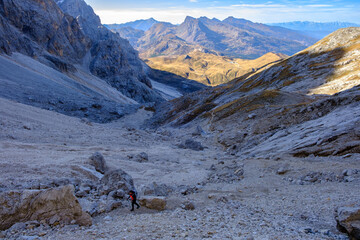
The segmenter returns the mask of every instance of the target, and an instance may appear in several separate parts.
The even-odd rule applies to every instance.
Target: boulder
[[[337,228],[341,231],[346,233],[349,235],[350,239],[360,239],[360,206],[347,206],[343,207],[340,207],[335,210],[335,218],[337,222]]]
[[[85,213],[82,209],[77,199],[74,195],[74,187],[71,185],[67,185],[62,187],[45,190],[16,190],[0,193],[0,230],[8,229],[17,222],[23,222],[36,220],[37,221],[44,221],[49,224],[59,223],[68,224],[75,221],[76,224],[81,225],[88,226],[92,224],[92,220],[89,214]]]
[[[123,190],[119,189],[117,190],[115,190],[109,193],[108,196],[113,198],[116,199],[124,199],[126,195],[126,194]]]
[[[184,202],[181,206],[182,209],[187,210],[194,210],[195,209],[195,205],[191,202],[187,201],[188,202]]]
[[[135,154],[134,160],[138,162],[148,162],[148,154],[144,152],[142,152],[140,153],[136,155]]]
[[[142,191],[144,195],[161,196],[168,196],[173,190],[173,189],[165,184],[158,184],[155,182],[153,182],[153,183],[147,186],[143,187]]]
[[[193,133],[191,134],[194,136],[205,136],[206,134],[206,133],[201,126],[197,126]]]
[[[96,170],[97,171],[103,174],[108,170],[108,168],[106,164],[105,160],[102,154],[98,152],[95,152],[89,159],[90,164],[94,166]]]
[[[127,193],[131,190],[135,190],[135,189],[132,177],[124,171],[120,169],[116,169],[118,170],[113,170],[106,173],[100,181],[101,186],[99,187],[99,191],[100,195],[107,195],[111,192],[114,191],[121,190]]]
[[[145,206],[147,208],[161,211],[164,210],[165,210],[166,204],[167,203],[165,198],[163,197],[148,196],[141,198],[139,201],[141,206]]]
[[[185,142],[180,144],[179,146],[180,148],[189,149],[196,151],[200,151],[204,150],[204,148],[201,143],[192,139],[187,139]]]

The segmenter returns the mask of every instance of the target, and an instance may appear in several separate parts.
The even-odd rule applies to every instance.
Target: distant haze
[[[298,1],[276,0],[272,1],[252,0],[245,0],[241,1],[233,0],[216,1],[210,0],[175,0],[171,1],[159,0],[141,0],[137,1],[113,0],[86,0],[87,3],[92,6],[101,19],[103,24],[119,23],[123,23],[140,19],[147,19],[153,17],[160,21],[170,22],[176,24],[182,23],[187,15],[197,18],[203,16],[222,20],[229,16],[233,16],[237,18],[244,18],[256,22],[266,23],[298,21],[333,22],[349,22],[360,23],[360,2],[357,0],[320,0]]]

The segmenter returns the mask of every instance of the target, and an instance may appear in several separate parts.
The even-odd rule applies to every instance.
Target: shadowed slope
[[[324,98],[323,94],[333,94],[341,92],[360,84],[360,70],[358,66],[360,59],[358,48],[360,41],[360,28],[346,28],[338,31],[305,50],[257,74],[249,74],[234,80],[228,84],[187,96],[186,98],[178,99],[167,104],[169,108],[164,108],[154,117],[154,124],[170,123],[176,125],[184,124],[197,118],[217,121],[231,117],[234,122],[236,118],[245,118],[252,112],[260,113],[262,108],[267,111],[270,106],[275,106],[280,115],[285,114],[291,110],[295,110],[320,98]],[[286,104],[288,102],[277,98],[290,93],[301,96],[296,103]],[[321,94],[321,96],[315,97],[308,96],[308,94]],[[245,116],[242,110],[246,110]],[[276,115],[273,111],[268,112]],[[255,100],[260,98],[261,101]]]

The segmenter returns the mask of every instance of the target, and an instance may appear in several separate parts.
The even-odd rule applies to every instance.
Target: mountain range
[[[278,26],[298,31],[306,35],[317,39],[321,39],[333,32],[341,28],[354,27],[360,27],[360,25],[359,24],[343,22],[323,22],[325,23],[320,22],[300,21],[294,21],[294,22],[272,23],[267,24],[273,26]]]
[[[115,28],[111,27],[113,31],[117,32],[123,37],[129,39],[134,48],[138,50],[142,58],[146,58],[164,55],[177,55],[186,54],[194,50],[200,50],[207,53],[213,53],[230,57],[245,58],[257,58],[269,52],[273,52],[291,55],[309,46],[315,42],[315,39],[285,28],[256,23],[247,20],[230,17],[222,21],[215,18],[211,19],[204,17],[199,18],[187,17],[181,25],[161,22],[152,24],[152,27],[145,31],[137,29],[132,31],[129,27],[121,28]],[[148,23],[147,19],[144,23]]]
[[[223,21],[205,18],[189,18],[180,26],[159,22],[143,33],[143,43],[150,47],[152,42],[158,44],[151,54],[185,52],[179,56],[158,56],[145,61],[151,66],[159,64],[170,68],[162,70],[151,68],[142,60],[128,41],[104,27],[89,5],[81,0],[0,0],[0,239],[65,239],[69,240],[106,239],[343,239],[360,239],[360,209],[358,192],[360,181],[360,27],[342,28],[291,56],[270,52],[257,59],[249,60],[220,56],[239,46],[236,55],[254,56],[272,48],[304,47],[307,38],[292,31],[232,18]],[[131,210],[127,195],[131,190],[137,193],[141,208]],[[197,77],[207,77],[211,87],[185,79],[186,75]]]
[[[359,27],[360,25],[355,23],[343,22],[322,22],[300,21],[295,21],[291,22],[269,23],[264,24],[271,26],[277,26],[297,31],[302,34],[316,39],[320,39],[333,32],[341,28],[354,27]],[[148,30],[155,24],[160,22],[153,18],[149,18],[151,19],[138,20],[126,23],[120,24],[106,24],[105,26],[112,30],[122,32],[121,28],[130,27],[130,28],[144,31]],[[126,34],[123,35],[126,36]]]
[[[296,157],[319,156],[343,156],[350,153],[359,153],[359,135],[354,133],[359,125],[359,119],[356,112],[360,105],[360,77],[359,60],[360,28],[353,27],[338,30],[310,47],[258,73],[251,75],[245,75],[227,84],[194,93],[164,104],[158,110],[149,124],[153,126],[172,126],[179,127],[202,126],[209,131],[219,132],[218,142],[230,152],[240,157],[244,154],[251,154],[257,157],[274,156],[271,154],[291,154]]]

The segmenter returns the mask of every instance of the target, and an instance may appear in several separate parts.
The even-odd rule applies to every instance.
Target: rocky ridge
[[[301,156],[300,151],[311,151],[304,156],[312,154],[321,156],[357,152],[357,137],[351,133],[356,132],[357,119],[355,110],[347,113],[349,109],[357,109],[359,102],[358,92],[359,84],[359,71],[357,67],[359,56],[357,48],[360,38],[359,28],[346,28],[338,31],[305,50],[259,73],[242,77],[229,84],[188,96],[169,103],[156,114],[152,121],[153,125],[162,124],[168,124],[178,126],[186,124],[191,126],[194,121],[214,131],[224,132],[218,137],[220,143],[236,152],[250,152],[253,147],[260,149],[259,144],[268,142],[271,138],[279,142],[280,131],[286,137],[292,136],[293,129],[302,126],[308,129],[312,121],[314,125],[324,123],[326,118],[332,119],[338,113],[343,112],[343,117],[349,114],[354,116],[341,126],[345,127],[341,133],[332,132],[327,141],[318,139],[307,140],[307,144],[300,142],[287,147],[284,152],[294,151],[294,155]],[[341,147],[341,139],[349,142]],[[324,150],[328,143],[330,149]],[[235,127],[239,132],[231,131]],[[330,136],[335,136],[332,140]],[[281,147],[277,148],[281,152]]]
[[[113,30],[114,30],[126,27],[130,27],[134,29],[143,30],[141,31],[146,31],[150,28],[155,24],[159,22],[153,18],[149,18],[149,19],[138,20],[121,24],[106,24],[105,26],[110,29]]]
[[[67,1],[57,2],[63,7],[62,11],[54,1],[47,0],[29,1],[8,0],[3,2],[0,8],[0,48],[2,67],[9,69],[1,72],[1,83],[7,90],[0,93],[4,97],[28,104],[57,111],[69,115],[83,117],[102,122],[118,118],[134,110],[137,103],[158,102],[165,100],[158,93],[151,88],[151,83],[144,72],[143,63],[138,57],[136,52],[126,40],[122,39],[102,26],[99,19],[84,1]],[[42,87],[35,89],[38,85],[47,86]]]
[[[251,22],[243,19],[238,19],[230,17],[222,21],[215,19],[210,19],[203,17],[197,19],[192,17],[187,17],[183,23],[178,26],[173,25],[169,23],[156,23],[148,30],[140,34],[137,30],[138,41],[136,41],[135,35],[127,28],[124,32],[121,28],[115,30],[127,38],[126,33],[131,33],[129,36],[134,47],[139,51],[142,58],[154,57],[164,55],[178,55],[187,54],[194,50],[200,50],[206,53],[212,53],[230,57],[251,59],[259,57],[269,52],[273,52],[291,55],[307,47],[315,42],[313,38],[302,35],[295,31],[279,27],[274,27]]]
[[[220,56],[217,55],[204,53],[200,51],[194,51],[185,55],[175,56],[163,56],[150,58],[145,61],[151,68],[172,73],[184,78],[194,80],[208,86],[215,86],[229,82],[234,79],[243,75],[260,70],[278,62],[287,57],[284,55],[272,53],[268,53],[259,58],[252,60],[239,59]]]
[[[94,13],[93,9],[81,0],[67,0],[58,2],[59,7],[66,13],[74,17],[77,21],[84,32],[92,40],[92,46],[90,49],[91,57],[89,61],[89,69],[94,75],[107,80],[109,84],[117,89],[127,96],[134,99],[139,102],[161,101],[161,97],[157,95],[150,89],[152,86],[150,81],[146,76],[143,69],[143,65],[136,52],[127,41],[114,34],[101,24],[99,17]]]
[[[17,92],[8,90],[7,99],[0,97],[0,169],[0,187],[1,221],[12,217],[18,203],[22,203],[20,213],[36,211],[33,215],[1,225],[0,238],[13,239],[89,239],[94,238],[111,239],[126,238],[159,239],[221,239],[225,238],[252,239],[348,239],[338,230],[345,231],[351,237],[358,238],[359,208],[354,203],[360,202],[357,187],[360,181],[359,148],[359,110],[358,57],[359,29],[352,28],[339,31],[310,48],[259,73],[250,73],[226,85],[189,95],[161,106],[149,122],[154,129],[144,129],[143,121],[152,117],[151,107],[135,110],[117,121],[100,124],[23,104],[10,100]],[[1,56],[3,74],[9,74],[0,82],[5,86],[12,86],[11,77],[19,80],[18,69],[10,74],[5,70],[21,65],[25,76],[31,73],[33,81],[49,82],[72,89],[91,90],[116,101],[133,101],[121,95],[113,95],[110,88],[105,91],[99,90],[100,82],[78,86],[64,77],[67,76],[18,52],[10,56]],[[136,189],[143,205],[133,213],[128,210],[129,204],[125,201],[127,190]],[[70,200],[66,211],[56,211],[58,206],[63,210],[63,198]],[[72,75],[93,76],[79,70]],[[105,106],[94,104],[91,108],[101,110]],[[57,98],[53,106],[61,104]],[[78,110],[85,114],[89,109]]]

